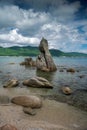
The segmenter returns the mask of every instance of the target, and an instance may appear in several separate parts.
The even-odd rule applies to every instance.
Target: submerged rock
[[[75,69],[74,68],[71,68],[67,69],[67,72],[75,73]]]
[[[55,65],[51,55],[48,48],[48,41],[46,39],[42,38],[41,43],[40,41],[39,49],[41,53],[37,58],[36,61],[36,65],[37,69],[42,70],[42,72],[44,67],[45,68],[47,69],[44,69],[44,72],[46,70],[47,73],[47,70],[52,71],[58,70],[57,69],[56,65]]]
[[[82,110],[86,110],[87,112],[87,89],[77,89],[72,95],[68,103],[71,105],[81,108]]]
[[[28,79],[30,80],[26,80],[22,83],[25,85],[31,87],[36,87],[39,88],[37,87],[46,88],[53,88],[52,84],[48,83],[50,82],[44,78],[40,77],[34,77],[32,78]]]
[[[79,78],[84,78],[86,76],[84,75],[79,75]]]
[[[33,109],[29,107],[24,107],[23,109],[24,113],[28,114],[33,116],[37,114],[36,113],[35,109]]]
[[[68,95],[72,94],[72,90],[68,87],[62,87],[62,89],[61,89],[64,94]]]
[[[2,87],[6,88],[10,88],[15,87],[19,84],[18,80],[14,79],[10,80]]]
[[[58,70],[61,72],[64,72],[64,70],[62,69]]]
[[[7,124],[1,127],[0,126],[0,130],[17,130],[17,128],[9,124]]]
[[[12,62],[8,64],[13,65],[16,63]]]
[[[13,98],[12,97],[11,102],[16,104],[19,105],[26,107],[37,108],[43,107],[42,106],[42,101],[39,97],[35,96],[18,96]]]

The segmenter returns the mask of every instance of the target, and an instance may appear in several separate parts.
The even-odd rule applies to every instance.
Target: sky
[[[80,52],[87,53],[87,0],[0,0],[0,46],[4,47],[19,46],[39,46],[41,38],[43,37],[48,40],[49,48],[59,49],[60,50],[66,52]]]

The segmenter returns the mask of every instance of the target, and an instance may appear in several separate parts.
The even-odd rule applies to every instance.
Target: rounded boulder
[[[62,87],[62,92],[67,95],[70,95],[72,92],[72,90],[68,87]]]
[[[39,97],[35,96],[16,96],[18,97],[13,97],[11,100],[12,103],[26,107],[36,108],[40,108],[42,105],[42,101]]]

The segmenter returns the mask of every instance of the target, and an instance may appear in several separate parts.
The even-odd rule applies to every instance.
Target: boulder
[[[42,101],[39,97],[35,96],[30,96],[32,95],[28,96],[18,96],[11,99],[11,102],[15,104],[20,105],[25,107],[38,108],[42,107]]]
[[[67,95],[68,95],[72,94],[72,90],[68,87],[62,87],[62,92]]]
[[[18,80],[14,79],[10,80],[2,87],[9,88],[15,87],[19,84]]]
[[[67,69],[67,72],[75,73],[75,69],[74,68],[71,68]]]
[[[36,113],[35,109],[33,109],[29,107],[24,107],[23,109],[24,113],[28,114],[33,116],[37,114]]]
[[[31,66],[36,66],[36,61],[34,61],[30,56],[29,58],[25,58],[25,61],[19,64],[21,65],[25,65],[28,66],[26,65]]]
[[[44,71],[46,70],[47,73],[47,69],[50,71],[54,71],[58,69],[57,68],[53,60],[48,48],[48,41],[46,39],[42,38],[41,43],[40,41],[39,49],[41,53],[37,58],[36,61],[36,65],[37,69],[42,70],[43,70],[43,68],[48,68],[46,69]]]
[[[44,88],[53,88],[52,84],[48,83],[50,82],[44,78],[40,77],[34,77],[32,78],[28,79],[30,80],[26,80],[22,83],[25,85],[31,87],[36,87],[39,88],[37,87],[41,88],[39,87]]]
[[[9,124],[7,124],[1,127],[0,126],[0,130],[17,130],[17,128]]]

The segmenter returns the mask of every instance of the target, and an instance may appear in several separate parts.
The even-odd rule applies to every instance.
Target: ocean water
[[[77,58],[71,57],[53,57],[55,63],[57,67],[57,71],[55,72],[45,72],[37,71],[35,67],[31,67],[21,66],[20,64],[26,57],[21,56],[19,57],[13,57],[5,56],[1,56],[0,59],[0,93],[6,93],[4,92],[11,94],[9,95],[22,94],[31,94],[29,93],[40,94],[46,95],[53,94],[57,94],[61,91],[58,91],[62,88],[61,87],[68,85],[73,91],[77,89],[82,89],[86,88],[87,90],[87,58],[85,58],[79,57],[81,58],[75,57]],[[49,89],[33,88],[27,87],[22,85],[23,80],[28,79],[36,76],[40,76],[45,78],[49,80],[53,85],[53,89]],[[8,80],[12,79],[14,78],[18,79],[20,83],[18,87],[10,89],[7,89],[3,88],[3,86]],[[66,71],[67,69],[68,68],[73,68],[75,69],[75,73],[70,73]],[[33,57],[34,61],[36,58],[37,57]],[[78,77],[80,76],[83,76],[83,78]],[[63,72],[60,72],[60,70],[63,70]],[[20,88],[21,86],[21,90]]]

